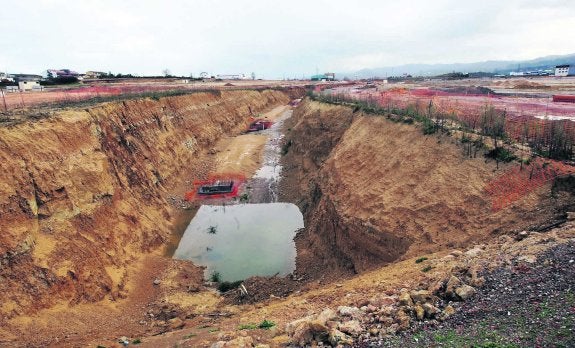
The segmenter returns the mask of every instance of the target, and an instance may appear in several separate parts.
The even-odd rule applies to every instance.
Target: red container
[[[575,103],[575,95],[553,95],[553,102],[566,102]]]

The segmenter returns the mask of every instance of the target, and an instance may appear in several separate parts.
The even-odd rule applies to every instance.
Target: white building
[[[18,86],[21,91],[40,90],[42,89],[38,81],[20,81],[18,84]]]
[[[242,80],[247,78],[245,74],[219,74],[215,77],[218,79],[227,80]]]
[[[575,75],[575,66],[567,65],[557,65],[555,68],[555,76],[571,76]]]
[[[0,72],[0,81],[3,81],[14,82],[14,78],[10,75],[8,73]]]

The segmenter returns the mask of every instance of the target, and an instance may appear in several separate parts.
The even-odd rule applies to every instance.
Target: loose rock
[[[424,317],[425,315],[425,311],[421,304],[419,303],[417,303],[414,308],[415,309],[416,317],[417,319],[421,321]]]
[[[362,332],[362,328],[358,320],[351,320],[346,322],[342,323],[338,326],[338,329],[342,332],[349,334],[353,336],[357,336]]]
[[[330,330],[328,338],[329,342],[332,346],[345,345],[352,345],[353,341],[351,337],[350,337],[344,333],[334,328]]]
[[[446,289],[445,293],[448,298],[452,299],[456,299],[457,297],[456,293],[455,292],[456,288],[460,287],[462,283],[461,282],[459,278],[455,276],[451,276],[447,282],[446,285]]]
[[[426,290],[419,290],[415,291],[412,291],[410,294],[411,299],[416,303],[434,302],[436,298],[432,295],[430,291]]]
[[[411,306],[413,305],[413,301],[410,295],[407,291],[405,291],[400,294],[399,301],[400,305],[405,306]]]
[[[466,300],[474,295],[476,291],[472,286],[466,285],[464,285],[456,289],[456,293],[462,300]]]
[[[431,318],[435,316],[435,314],[439,312],[439,309],[431,304],[430,303],[426,303],[422,305],[423,308],[427,317]]]
[[[339,308],[338,306],[338,311],[341,315],[348,316],[356,316],[360,314],[360,309],[356,307],[340,306]]]

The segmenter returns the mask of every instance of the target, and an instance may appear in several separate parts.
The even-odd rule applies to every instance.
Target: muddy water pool
[[[294,238],[297,230],[303,227],[303,217],[297,206],[289,203],[266,203],[262,204],[242,204],[222,206],[202,205],[185,231],[173,258],[190,260],[197,265],[206,266],[206,279],[215,272],[219,273],[222,280],[227,281],[241,280],[254,275],[269,276],[277,274],[283,276],[292,272],[295,268],[296,252]]]

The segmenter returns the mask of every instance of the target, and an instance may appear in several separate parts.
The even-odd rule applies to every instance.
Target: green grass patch
[[[550,306],[549,307],[548,301],[546,301],[539,306],[540,310],[537,316],[544,319],[547,318],[549,318],[555,314],[555,309]]]
[[[141,339],[137,338],[138,339],[134,339],[132,342],[132,344],[136,345],[142,343]]]
[[[433,267],[431,266],[427,266],[425,267],[420,271],[425,272],[430,272],[428,271],[432,270]]]
[[[258,325],[249,323],[251,324],[243,324],[238,327],[239,330],[250,330],[257,329],[258,327]]]
[[[455,330],[450,330],[444,333],[438,333],[434,334],[433,338],[435,342],[440,343],[462,343],[463,338],[457,334]]]
[[[195,335],[197,334],[192,333],[188,334],[184,336],[183,335],[183,339],[189,339],[194,337],[198,335]]]
[[[421,257],[417,259],[416,258],[415,263],[420,263],[426,260],[428,260],[428,258],[426,257]]]

